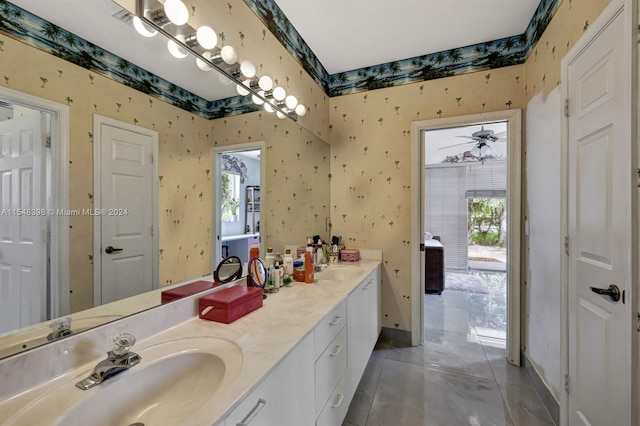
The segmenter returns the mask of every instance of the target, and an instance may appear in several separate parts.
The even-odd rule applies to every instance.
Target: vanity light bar
[[[261,85],[267,87],[274,84],[269,76],[256,77],[256,67],[252,62],[246,60],[237,65],[237,52],[230,46],[225,46],[221,49],[215,47],[217,40],[215,33],[210,27],[201,27],[197,30],[186,23],[177,26],[170,18],[163,5],[156,0],[136,0],[136,15],[145,25],[167,37],[175,46],[193,55],[199,68],[205,72],[213,68],[242,89],[242,93],[251,94],[253,102],[258,105],[269,104],[269,109],[276,111],[279,118],[288,117],[297,122],[297,117],[306,114],[307,108],[298,103],[295,108],[289,108],[284,101],[285,97],[274,101],[274,92],[278,92],[275,97],[279,98],[281,94],[275,89],[285,90],[279,87],[272,90],[261,90]],[[181,0],[170,0],[172,7],[184,6]],[[208,50],[207,46],[213,46]],[[182,22],[181,18],[178,22]]]

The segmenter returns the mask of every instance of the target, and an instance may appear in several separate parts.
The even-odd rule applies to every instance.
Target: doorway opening
[[[439,302],[443,307],[437,311],[444,315],[446,306],[453,308],[464,305],[465,311],[455,311],[457,316],[466,316],[468,337],[484,345],[506,348],[507,334],[507,208],[507,121],[500,121],[424,131],[425,173],[424,225],[425,235],[425,305],[435,307]],[[426,321],[435,320],[426,312]]]
[[[448,314],[443,311],[445,298],[452,298],[456,308],[464,307],[469,314],[464,325],[465,340],[492,346],[507,346],[503,350],[510,364],[520,365],[520,158],[521,111],[511,110],[413,122],[412,167],[412,266],[412,345],[417,346],[425,341],[426,321],[444,321],[454,313],[454,308]],[[427,304],[428,290],[437,294],[432,299],[440,299],[440,307]],[[432,314],[441,312],[438,318],[428,317],[427,311]]]
[[[215,178],[212,215],[213,227],[216,231],[216,237],[212,242],[212,258],[211,263],[213,268],[222,260],[230,256],[237,256],[243,264],[249,261],[250,248],[257,245],[260,249],[261,239],[261,225],[262,197],[265,193],[264,186],[265,178],[264,174],[265,150],[264,142],[257,142],[214,148],[214,163],[213,170]]]
[[[5,88],[0,88],[0,291],[0,334],[11,332],[69,313],[68,286],[68,262],[65,255],[68,251],[68,219],[55,213],[68,207],[67,177],[68,173],[68,107],[60,104]]]

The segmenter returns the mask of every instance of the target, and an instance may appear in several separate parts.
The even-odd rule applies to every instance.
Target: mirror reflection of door
[[[96,115],[94,121],[96,139],[94,148],[100,152],[95,169],[94,207],[97,213],[94,217],[94,302],[96,306],[146,292],[158,287],[158,262],[156,253],[158,221],[157,168],[153,157],[157,157],[158,135],[153,131]]]
[[[214,148],[214,174],[216,181],[214,187],[213,227],[216,231],[216,237],[212,244],[212,265],[216,265],[223,259],[230,256],[237,256],[243,264],[249,261],[249,251],[252,246],[260,244],[260,231],[261,219],[260,214],[261,184],[264,179],[263,164],[264,142],[258,142],[224,147]]]
[[[49,305],[46,254],[48,250],[47,238],[48,218],[46,214],[39,214],[46,211],[47,187],[46,181],[47,161],[46,138],[49,133],[50,115],[37,110],[7,103],[0,101],[0,299],[0,334],[6,332],[41,322],[49,318]]]

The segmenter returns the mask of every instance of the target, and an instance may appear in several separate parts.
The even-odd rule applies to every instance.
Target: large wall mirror
[[[286,244],[300,244],[308,234],[329,237],[324,218],[329,216],[329,146],[317,134],[288,119],[282,120],[263,110],[244,113],[236,99],[235,87],[214,71],[204,72],[192,61],[179,61],[168,53],[166,39],[146,40],[138,34],[121,6],[109,0],[16,0],[10,3],[0,0],[0,73],[3,79],[0,94],[0,153],[2,209],[45,209],[40,219],[11,212],[0,217],[1,288],[3,295],[0,331],[0,358],[45,343],[65,334],[56,318],[71,316],[73,332],[81,331],[160,304],[160,291],[177,283],[212,273],[211,239],[218,238],[211,213],[220,208],[214,201],[214,148],[264,141],[264,181],[260,181],[260,245],[280,249]],[[101,273],[107,258],[134,251],[122,246],[138,234],[145,248],[134,256],[122,256],[110,277]],[[28,241],[34,252],[20,254],[8,245]],[[212,118],[209,109],[223,99],[219,118]],[[150,260],[148,272],[142,272],[140,260]],[[101,177],[117,186],[96,185]],[[232,3],[238,12],[245,5],[241,1]],[[121,240],[108,240],[106,236],[118,234]],[[100,222],[110,222],[110,232]],[[109,297],[104,296],[108,286],[112,289]],[[39,182],[22,186],[18,182]],[[37,336],[26,331],[38,329]],[[18,257],[4,256],[10,251]]]

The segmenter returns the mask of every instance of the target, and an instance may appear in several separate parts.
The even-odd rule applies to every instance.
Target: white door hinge
[[[564,117],[568,117],[570,116],[569,111],[569,99],[567,98],[565,99],[564,100]]]
[[[154,164],[154,155],[152,152],[151,157],[151,164]]]
[[[46,148],[50,148],[51,146],[51,137],[49,136],[43,136],[42,139],[42,146]]]
[[[568,256],[570,254],[569,247],[569,236],[565,236],[564,239],[564,246],[565,254]]]
[[[154,227],[152,224],[150,227],[150,236],[152,236],[153,238],[154,232]]]
[[[564,385],[566,393],[569,394],[570,390],[569,379],[569,374],[565,374],[564,377]]]

